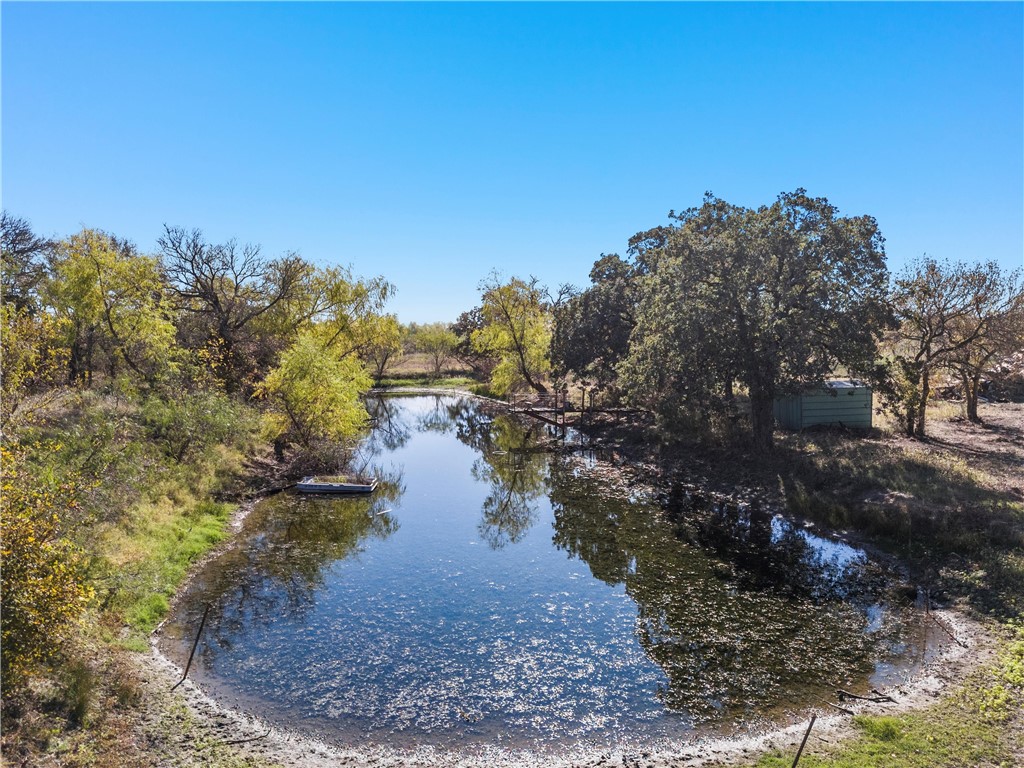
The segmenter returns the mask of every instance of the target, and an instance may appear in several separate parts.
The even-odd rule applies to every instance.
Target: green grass
[[[1021,709],[1024,705],[1024,626],[1011,625],[1011,636],[1005,643],[998,660],[992,667],[975,672],[957,692],[928,709],[895,716],[855,715],[853,722],[859,732],[857,736],[836,746],[816,741],[813,734],[799,763],[800,768],[1008,768],[1019,764],[1021,746],[1013,743],[1014,728],[1021,727]],[[790,768],[795,754],[793,749],[789,754],[776,751],[761,757],[754,765],[758,768]]]
[[[111,556],[110,565],[124,575],[115,581],[115,591],[109,597],[108,606],[122,614],[131,628],[143,637],[151,632],[167,613],[170,599],[194,562],[225,538],[227,522],[233,509],[231,505],[206,500],[182,504],[166,498],[145,504],[134,509],[129,525],[111,532],[107,545]]]
[[[1000,728],[990,723],[960,717],[955,713],[930,712],[892,717],[859,716],[854,720],[861,734],[846,744],[838,753],[830,756],[820,756],[813,753],[812,748],[806,748],[799,764],[802,768],[956,768],[970,766],[1011,766],[1013,757],[1008,747],[1002,743]],[[777,753],[765,756],[755,765],[759,768],[791,768],[794,755]],[[809,744],[814,741],[813,733]]]
[[[467,388],[480,384],[474,379],[464,376],[433,377],[425,373],[421,374],[417,373],[400,376],[382,378],[376,386],[382,388],[417,387],[462,388]]]

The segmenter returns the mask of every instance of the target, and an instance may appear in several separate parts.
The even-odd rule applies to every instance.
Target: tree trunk
[[[85,353],[85,381],[87,388],[91,389],[93,382],[93,361],[95,342],[95,332],[93,328],[90,328],[87,334]]]
[[[773,412],[774,396],[752,389],[750,394],[753,447],[757,453],[766,453],[772,450],[773,444],[774,417]]]
[[[914,436],[918,438],[924,438],[926,435],[925,426],[926,410],[928,399],[930,395],[930,371],[926,368],[921,372],[920,385],[920,399],[917,405],[916,426],[915,424]]]
[[[75,336],[70,346],[70,351],[68,359],[68,383],[72,385],[78,384],[83,377],[82,366],[82,343],[76,330]]]
[[[974,423],[983,423],[978,414],[978,401],[981,378],[980,374],[974,374],[969,377],[964,375],[964,390],[967,416],[968,420]]]

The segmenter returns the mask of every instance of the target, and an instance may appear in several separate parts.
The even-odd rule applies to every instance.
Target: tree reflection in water
[[[806,707],[832,685],[860,691],[870,684],[873,663],[914,656],[923,636],[884,600],[872,569],[856,551],[813,537],[752,505],[727,504],[694,488],[678,488],[664,508],[630,498],[631,490],[599,476],[606,470],[546,451],[543,428],[467,399],[418,397],[415,401],[379,400],[371,404],[376,427],[362,454],[368,463],[404,462],[408,469],[385,474],[375,495],[356,499],[283,495],[259,503],[234,548],[199,574],[164,631],[179,659],[188,654],[203,608],[212,604],[195,678],[253,698],[284,724],[314,723],[349,743],[364,738],[450,745],[510,738],[549,740],[672,736],[701,723],[726,723],[779,714],[773,707]],[[408,476],[411,497],[396,514]]]
[[[210,605],[205,634],[208,640],[201,655],[211,661],[218,648],[230,649],[235,636],[248,632],[253,625],[269,625],[282,616],[298,616],[313,608],[317,592],[324,584],[325,572],[332,563],[357,553],[368,539],[385,539],[397,531],[398,524],[391,512],[405,490],[399,473],[378,473],[378,488],[371,496],[343,497],[282,493],[264,500],[255,509],[246,529],[254,532],[222,555],[216,569],[206,569],[203,580],[192,585],[188,602],[196,612]],[[198,614],[188,619],[187,624],[198,623]]]
[[[500,549],[521,540],[536,521],[539,500],[546,494],[548,462],[545,451],[538,446],[541,429],[535,424],[527,424],[504,413],[488,414],[478,402],[463,398],[437,397],[434,408],[419,418],[419,429],[442,433],[453,432],[458,440],[480,454],[470,469],[474,478],[490,487],[481,509],[480,536],[493,549]]]
[[[867,631],[874,605],[881,599],[878,575],[862,557],[849,557],[838,549],[833,558],[801,532],[757,507],[714,501],[700,494],[676,491],[663,515],[659,510],[612,497],[602,489],[602,481],[565,462],[553,462],[550,494],[554,511],[554,544],[587,563],[594,576],[610,584],[622,583],[638,609],[636,633],[644,652],[661,667],[669,681],[656,694],[666,707],[687,712],[698,721],[783,703],[800,692],[826,685],[849,685],[873,671],[868,652],[880,641],[894,652],[902,641],[896,628],[885,623],[872,634]]]
[[[407,444],[412,435],[413,426],[408,423],[407,414],[393,397],[369,397],[365,402],[370,419],[371,429],[369,434],[364,440],[359,449],[360,454],[371,457],[396,451]]]

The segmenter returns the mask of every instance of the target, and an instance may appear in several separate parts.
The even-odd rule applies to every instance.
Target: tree
[[[310,275],[313,268],[293,253],[269,262],[261,256],[259,246],[248,244],[240,248],[234,240],[219,245],[206,242],[201,230],[166,226],[158,241],[164,269],[171,288],[177,298],[179,310],[195,319],[195,327],[214,340],[223,357],[221,362],[224,384],[228,392],[239,392],[252,378],[252,364],[256,356],[251,345],[254,322],[278,306],[299,298],[301,282]]]
[[[765,451],[772,446],[774,397],[821,382],[840,364],[856,370],[869,367],[886,320],[885,297],[887,279],[882,238],[873,217],[841,217],[825,198],[810,198],[802,189],[780,195],[774,204],[754,210],[733,206],[709,194],[701,207],[670,215],[677,223],[638,234],[630,242],[642,275],[636,325],[631,336],[629,353],[619,367],[625,388],[636,403],[653,404],[664,413],[688,407],[701,409],[727,402],[734,380],[747,388],[754,450]]]
[[[316,440],[342,441],[357,436],[369,418],[360,395],[371,386],[371,381],[362,364],[355,355],[339,356],[319,333],[307,332],[300,335],[281,357],[280,364],[269,373],[257,389],[257,394],[266,398],[271,406],[265,419],[268,436],[275,441],[284,438],[294,439],[308,450]]]
[[[38,308],[37,291],[45,273],[44,257],[52,245],[50,241],[35,235],[27,221],[3,211],[0,215],[0,286],[4,305],[12,306],[17,310],[34,314]]]
[[[489,378],[496,364],[494,357],[488,352],[477,349],[473,343],[473,332],[483,330],[484,324],[481,307],[476,307],[460,314],[451,329],[458,339],[452,354],[458,361],[468,366],[479,376]]]
[[[412,338],[413,345],[417,351],[426,354],[431,363],[434,377],[439,378],[445,365],[452,357],[458,341],[457,337],[447,324],[440,322],[435,322],[422,325],[417,327]]]
[[[602,255],[590,271],[591,287],[572,296],[555,311],[551,355],[557,373],[563,376],[570,373],[602,390],[612,387],[617,380],[617,366],[628,352],[630,335],[635,324],[637,275],[634,266],[616,254]]]
[[[14,421],[24,417],[26,413],[44,408],[59,393],[58,384],[66,370],[67,356],[64,333],[59,320],[49,313],[32,313],[26,308],[4,303],[0,308],[0,435],[5,435]],[[23,406],[31,399],[33,404],[28,409]]]
[[[542,380],[551,367],[548,355],[550,344],[550,308],[545,292],[534,277],[527,282],[516,277],[504,284],[496,273],[481,283],[482,300],[481,311],[482,327],[472,333],[472,344],[479,352],[494,356],[499,361],[492,373],[491,386],[497,394],[507,393],[524,384],[539,393],[548,392]]]
[[[1020,270],[1005,274],[996,262],[992,262],[972,268],[971,282],[975,284],[975,293],[967,314],[953,323],[951,336],[962,343],[949,356],[948,366],[960,379],[964,393],[966,414],[970,422],[981,423],[978,411],[978,401],[984,375],[995,358],[1012,353],[1024,348],[1024,287],[1021,283]]]
[[[977,395],[984,369],[991,357],[1020,343],[1019,319],[1024,303],[1018,273],[1004,274],[995,263],[981,265],[941,262],[929,256],[908,265],[895,279],[890,301],[897,324],[888,341],[896,392],[895,405],[907,434],[921,438],[926,435],[926,410],[936,373],[944,368],[955,370],[964,383],[969,417],[977,419]]]
[[[363,359],[371,369],[375,383],[379,384],[386,373],[401,357],[403,353],[402,336],[402,328],[395,315],[384,315],[380,320],[375,339],[366,345],[362,353]]]
[[[175,330],[163,292],[164,286],[157,259],[139,254],[131,243],[97,230],[84,229],[79,233],[55,245],[50,262],[50,272],[42,291],[47,303],[65,323],[68,333],[69,359],[69,381],[91,384],[95,366],[94,356],[98,348],[106,352],[109,369],[113,372],[120,360],[143,381],[152,382],[172,365]]]

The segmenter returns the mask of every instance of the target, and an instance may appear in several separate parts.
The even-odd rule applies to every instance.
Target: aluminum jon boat
[[[377,480],[373,478],[368,478],[361,482],[350,482],[342,480],[326,479],[319,479],[314,476],[307,476],[297,483],[295,487],[298,491],[306,493],[341,494],[365,494],[373,492],[377,486]]]

